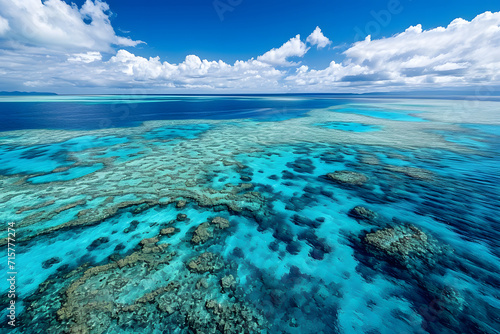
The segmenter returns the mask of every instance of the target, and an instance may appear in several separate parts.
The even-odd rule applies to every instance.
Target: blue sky
[[[444,88],[472,85],[497,85],[493,71],[486,76],[468,75],[467,71],[497,68],[494,59],[487,63],[469,49],[452,54],[453,45],[478,44],[476,49],[497,55],[499,34],[494,28],[499,27],[500,1],[447,1],[407,0],[361,1],[291,0],[287,1],[237,0],[186,0],[182,1],[80,0],[72,2],[57,0],[0,0],[0,73],[5,75],[0,81],[0,90],[54,90],[60,92],[75,92],[126,91],[132,89],[152,90],[156,92],[183,91],[217,92],[224,91],[259,92],[259,87],[276,92],[313,91],[350,91],[355,92]],[[379,59],[373,59],[371,50],[396,46],[399,50]],[[457,25],[443,32],[432,30],[447,25],[459,18],[470,22],[479,16],[477,24]],[[324,46],[305,40],[315,29],[319,29],[321,36],[328,44]],[[394,66],[383,68],[380,64],[390,62],[399,59]],[[412,38],[423,45],[418,49],[412,48]],[[438,39],[444,48],[437,50],[432,45]],[[410,27],[417,27],[398,39],[393,37],[405,32]],[[23,68],[39,73],[34,76],[23,72]],[[259,58],[274,48],[278,53]],[[489,35],[481,34],[480,29],[492,30]],[[403,55],[401,48],[407,48],[410,56]],[[288,40],[291,44],[280,50]],[[368,34],[371,40],[363,42]],[[483,13],[493,12],[492,17]],[[194,77],[201,77],[197,84]]]
[[[500,2],[491,0],[481,1],[454,1],[404,0],[394,1],[401,13],[391,16],[388,24],[369,25],[373,21],[378,22],[373,14],[388,10],[389,1],[357,0],[353,1],[301,0],[274,1],[264,0],[197,0],[171,1],[144,0],[140,1],[124,0],[107,0],[113,13],[112,22],[117,31],[130,32],[125,34],[135,40],[142,40],[148,44],[135,48],[135,54],[146,57],[157,56],[172,62],[182,61],[187,54],[195,54],[202,58],[213,59],[222,59],[228,62],[254,57],[284,43],[292,36],[299,34],[306,36],[318,26],[322,29],[323,33],[330,38],[335,46],[345,46],[327,53],[317,53],[308,57],[312,65],[327,65],[333,59],[342,59],[337,55],[357,39],[364,38],[369,34],[376,38],[387,37],[400,32],[412,25],[421,24],[426,29],[446,25],[454,19],[459,17],[469,20],[486,11],[500,11]],[[215,4],[228,4],[231,9],[220,10],[223,20],[218,15]],[[81,4],[85,2],[80,0],[74,3]]]

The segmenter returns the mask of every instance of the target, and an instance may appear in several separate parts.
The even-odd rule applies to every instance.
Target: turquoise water
[[[63,172],[59,172],[38,176],[27,179],[27,181],[35,184],[40,183],[44,183],[62,181],[67,181],[75,179],[95,172],[102,168],[104,164],[96,164],[91,166],[84,166],[69,168]]]
[[[0,269],[7,273],[6,225],[14,221],[16,231],[17,311],[18,327],[12,331],[4,320],[0,327],[15,333],[193,333],[223,333],[498,333],[500,329],[500,234],[498,212],[500,201],[500,123],[495,115],[500,114],[500,103],[476,101],[471,116],[466,118],[470,105],[459,101],[433,100],[354,100],[299,97],[301,112],[273,113],[291,102],[283,97],[153,97],[135,96],[72,97],[7,100],[19,110],[32,102],[65,114],[67,104],[78,104],[78,108],[92,108],[136,102],[141,114],[152,111],[147,106],[156,103],[155,112],[172,113],[172,103],[198,104],[197,110],[238,102],[238,117],[230,118],[226,112],[201,118],[164,116],[123,122],[117,127],[77,129],[69,122],[67,128],[32,128],[0,133],[0,160],[2,247]],[[5,292],[0,302],[3,320],[9,301]],[[256,105],[266,117],[257,116],[248,106]]]
[[[380,118],[398,121],[417,122],[424,121],[424,120],[414,115],[416,113],[413,111],[408,111],[394,110],[390,112],[387,112],[383,110],[369,109],[364,106],[356,106],[356,108],[344,108],[334,111],[339,112],[353,113],[370,117]]]
[[[377,131],[378,127],[359,123],[339,122],[331,122],[327,123],[319,123],[315,124],[315,125],[331,129],[341,130],[343,131],[360,132]]]

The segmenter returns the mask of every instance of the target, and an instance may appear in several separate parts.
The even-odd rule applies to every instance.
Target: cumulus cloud
[[[460,79],[467,73],[467,77],[488,80],[497,79],[497,74],[487,69],[499,68],[500,62],[500,12],[495,13],[487,12],[476,17],[470,22],[459,18],[452,21],[446,28],[440,27],[424,31],[420,25],[408,28],[406,31],[391,38],[376,40],[372,41],[368,39],[356,44],[345,52],[353,63],[363,64],[379,71],[388,71],[397,76],[409,78],[422,77],[422,79],[431,79],[435,74],[430,70],[436,68],[441,70],[464,69],[466,73],[459,75]]]
[[[308,48],[305,43],[300,40],[300,36],[299,34],[285,43],[279,48],[275,48],[265,53],[257,58],[257,60],[271,65],[290,66],[296,65],[296,63],[290,62],[286,59],[292,57],[303,57],[308,50]]]
[[[107,51],[112,52],[112,45],[125,46],[136,46],[141,41],[134,41],[128,38],[117,36],[109,20],[109,7],[106,3],[99,0],[86,0],[80,9],[74,4],[70,5],[61,0],[47,0],[43,2],[39,0],[0,0],[0,13],[8,22],[10,29],[8,39],[16,44],[21,44],[61,50],[72,50]],[[0,18],[0,33],[2,30],[3,22]],[[5,40],[2,44],[6,45]]]
[[[306,42],[312,45],[316,45],[318,49],[321,49],[331,44],[331,41],[325,36],[324,35],[319,27],[315,27],[317,28],[307,37]]]
[[[345,87],[346,83],[355,88],[362,86],[370,88],[383,87],[431,88],[444,86],[452,87],[482,84],[500,84],[500,12],[486,12],[469,21],[459,18],[454,20],[446,27],[424,30],[421,25],[411,26],[403,32],[392,37],[373,40],[369,36],[363,41],[357,42],[344,52],[346,59],[340,64],[333,62],[325,69],[297,73],[286,78],[288,82],[299,85],[319,88],[340,86]]]
[[[100,52],[88,52],[86,53],[77,53],[70,56],[66,59],[70,62],[77,62],[90,63],[96,61],[102,60],[102,56]]]
[[[217,61],[202,60],[197,55],[188,55],[183,62],[176,64],[161,62],[159,57],[152,57],[148,59],[133,54],[125,50],[120,50],[109,61],[104,64],[102,70],[113,73],[119,77],[125,75],[137,84],[153,85],[157,83],[169,83],[174,87],[187,88],[200,87],[218,89],[256,89],[260,87],[272,87],[279,88],[278,81],[285,73],[267,64],[253,59],[246,61],[236,61],[233,65],[225,63],[221,60]]]
[[[123,49],[113,52],[113,45],[131,46],[139,43],[116,35],[109,20],[109,8],[104,2],[87,0],[81,8],[68,5],[59,0],[48,0],[43,3],[35,0],[0,0],[0,13],[7,23],[0,20],[0,31],[7,29],[8,40],[0,34],[0,43],[4,43],[0,51],[0,90],[11,90],[22,85],[66,92],[78,92],[82,89],[91,89],[95,92],[104,89],[145,89],[145,92],[167,92],[176,89],[202,91],[263,92],[356,92],[447,88],[486,85],[500,85],[500,13],[485,12],[472,20],[455,19],[448,26],[425,30],[417,24],[394,36],[372,40],[369,35],[365,40],[353,44],[343,53],[343,61],[332,61],[325,69],[294,62],[294,58],[303,58],[311,46],[324,48],[331,43],[318,26],[303,42],[298,34],[282,45],[254,58],[228,63],[222,60],[207,60],[194,55],[188,55],[178,63],[163,61],[158,57],[145,58]],[[50,37],[23,32],[20,21],[28,21],[20,16],[29,16],[28,25],[47,33]],[[16,16],[9,11],[16,7],[28,13]]]

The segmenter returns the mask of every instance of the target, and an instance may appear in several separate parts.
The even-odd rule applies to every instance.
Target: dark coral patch
[[[87,250],[92,251],[104,244],[109,242],[109,238],[107,237],[100,237],[92,242],[88,247],[87,245]]]

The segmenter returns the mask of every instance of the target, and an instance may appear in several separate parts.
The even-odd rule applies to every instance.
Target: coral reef
[[[379,215],[375,212],[362,206],[356,206],[349,211],[349,216],[350,216],[356,219],[370,222],[375,220],[378,216]]]
[[[392,331],[444,333],[468,330],[491,334],[499,325],[495,300],[500,284],[498,277],[498,201],[497,155],[487,150],[479,152],[460,142],[450,142],[434,131],[461,131],[459,125],[423,121],[415,123],[374,117],[334,108],[312,110],[304,117],[276,122],[209,120],[146,122],[139,127],[80,131],[35,130],[4,133],[0,139],[2,221],[15,221],[20,271],[19,280],[20,332],[27,333],[337,333],[342,332],[387,333]],[[354,125],[353,131],[319,125],[333,122]],[[6,249],[7,233],[2,231],[0,243]],[[375,130],[359,133],[360,124]],[[385,217],[404,217],[412,224]],[[3,310],[9,301],[3,297],[0,301]]]
[[[111,262],[98,266],[83,265],[64,276],[49,280],[39,288],[26,312],[37,318],[46,318],[37,325],[45,333],[103,333],[111,331],[139,331],[152,332],[156,330],[171,331],[180,326],[195,333],[224,333],[261,332],[267,327],[266,322],[262,315],[246,302],[235,299],[236,280],[232,273],[219,278],[210,276],[226,267],[220,255],[208,252],[202,253],[186,264],[190,271],[168,269],[180,260],[175,251],[169,251],[169,244],[160,243],[165,233],[159,235],[141,240],[136,251],[124,257],[111,256]],[[38,305],[43,305],[45,298],[54,298],[58,301],[41,311]],[[141,282],[151,282],[153,289],[149,288],[132,291]],[[231,291],[232,301],[220,302],[213,297],[223,298],[223,294]],[[216,221],[224,226],[229,224],[227,218],[217,217],[211,220]],[[57,286],[68,282],[63,294],[57,292]],[[218,290],[216,285],[208,282],[215,279],[219,281],[222,289]],[[201,293],[200,288],[211,289],[211,293]],[[28,331],[29,323],[25,323],[23,328]],[[239,298],[244,295],[240,291]]]
[[[420,168],[412,167],[404,166],[406,167],[396,166],[385,166],[385,169],[396,172],[404,174],[410,177],[415,179],[427,181],[431,181],[435,179],[434,173],[431,172],[431,171]]]
[[[440,255],[443,251],[443,247],[439,246],[436,240],[430,237],[418,228],[413,225],[398,226],[381,229],[371,233],[367,233],[363,239],[365,245],[372,252],[381,254],[405,266],[413,265],[412,262],[417,258],[423,261],[428,262],[432,261],[434,257]]]
[[[213,237],[213,232],[207,228],[211,227],[210,226],[210,224],[206,222],[201,224],[195,229],[195,230],[191,239],[192,244],[197,244],[204,243],[208,240]]]
[[[351,171],[343,170],[341,171],[336,171],[332,173],[328,173],[327,176],[330,179],[338,183],[345,184],[354,185],[358,185],[356,186],[362,185],[368,181],[368,177],[360,173],[355,172]]]

